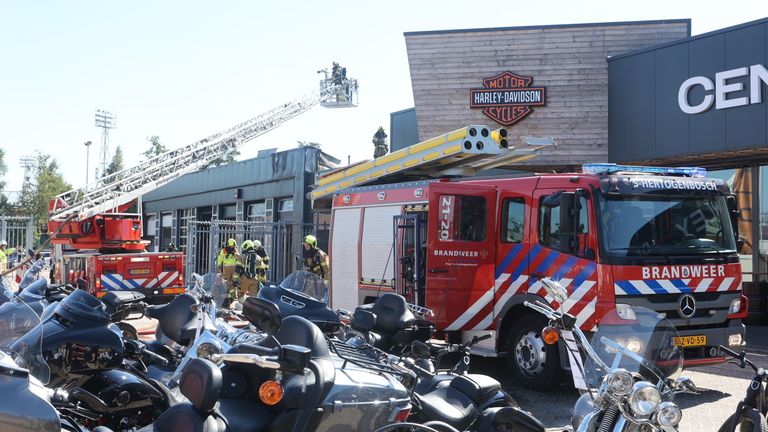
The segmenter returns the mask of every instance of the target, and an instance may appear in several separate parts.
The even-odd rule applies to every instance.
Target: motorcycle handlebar
[[[166,358],[149,350],[145,349],[142,350],[142,355],[145,357],[149,358],[152,362],[160,364],[162,366],[167,366],[169,362]]]
[[[718,349],[721,353],[724,353],[735,359],[739,361],[738,366],[743,369],[748,365],[756,372],[758,371],[758,368],[753,362],[746,358],[746,352],[744,351],[738,353],[724,346],[720,345],[719,344]]]

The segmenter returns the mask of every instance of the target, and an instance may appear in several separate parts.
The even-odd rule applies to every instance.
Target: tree
[[[36,165],[33,170],[32,180],[24,185],[18,204],[21,210],[21,216],[32,216],[37,228],[36,239],[42,233],[47,231],[48,210],[49,202],[57,195],[72,188],[64,179],[62,175],[59,171],[59,167],[56,161],[51,155],[38,153],[37,158]]]
[[[150,143],[150,148],[146,151],[142,153],[147,159],[151,158],[160,154],[167,152],[168,150],[160,141],[159,136],[154,135],[147,139]]]
[[[104,177],[117,173],[124,170],[123,155],[120,145],[116,147],[115,153],[111,162],[104,172]],[[120,177],[114,177],[115,180]]]
[[[225,156],[215,159],[202,167],[201,169],[206,169],[219,166],[233,163],[237,161],[237,157],[240,156],[240,151],[236,149],[227,153]]]
[[[320,149],[321,148],[321,144],[316,142],[309,142],[301,141],[297,141],[298,145],[298,147],[312,147]]]
[[[0,214],[6,215],[10,213],[12,209],[11,203],[4,192],[6,184],[4,177],[7,171],[7,165],[5,162],[5,150],[0,148]]]

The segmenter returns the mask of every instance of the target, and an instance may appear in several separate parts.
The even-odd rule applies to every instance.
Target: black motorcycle
[[[435,332],[435,325],[427,319],[431,311],[407,303],[404,297],[394,293],[385,293],[376,299],[374,303],[357,307],[352,317],[351,326],[353,331],[349,333],[348,338],[353,343],[365,342],[384,351],[395,354],[401,354],[409,350],[414,341],[427,342]]]
[[[324,280],[316,274],[307,271],[299,270],[288,275],[279,285],[269,284],[263,286],[256,297],[267,300],[277,305],[283,317],[292,316],[301,316],[316,324],[327,335],[335,335],[339,333],[342,327],[342,321],[338,313],[328,306],[328,288]]]
[[[50,311],[45,313],[42,321],[9,347],[16,359],[46,386],[71,391],[81,389],[103,403],[93,403],[98,407],[103,407],[103,411],[97,413],[97,419],[88,418],[82,419],[88,428],[103,425],[119,430],[149,424],[173,404],[173,398],[163,386],[145,377],[146,363],[154,361],[164,363],[165,359],[145,349],[144,344],[136,340],[124,339],[122,331],[112,321],[116,318],[108,312],[105,304],[91,294],[81,290],[74,290]]]

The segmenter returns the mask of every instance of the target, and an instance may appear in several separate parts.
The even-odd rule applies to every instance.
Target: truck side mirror
[[[737,199],[735,195],[726,196],[726,202],[732,227],[733,232],[735,239],[738,253],[742,250],[745,243],[744,238],[740,235],[739,228],[739,222],[740,212]]]
[[[560,247],[560,251],[564,253],[573,254],[579,249],[576,227],[580,219],[580,212],[581,208],[578,198],[574,192],[562,192],[560,195],[560,224],[559,229]]]

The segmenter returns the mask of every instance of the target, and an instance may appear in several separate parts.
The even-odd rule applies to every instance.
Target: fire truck
[[[471,126],[370,162],[320,177],[313,197],[332,200],[331,265],[331,298],[334,306],[347,307],[370,301],[385,291],[399,292],[415,305],[432,309],[437,327],[448,340],[465,341],[478,334],[490,332],[494,337],[475,346],[473,353],[488,356],[506,356],[515,377],[526,386],[544,389],[556,383],[563,369],[570,369],[563,347],[545,345],[540,334],[547,322],[522,304],[525,300],[553,302],[540,282],[545,277],[560,282],[571,295],[561,308],[576,317],[581,329],[592,332],[605,313],[613,309],[630,314],[631,306],[643,306],[662,313],[675,324],[682,337],[671,342],[683,347],[687,366],[724,362],[716,347],[743,345],[748,302],[742,294],[736,200],[723,180],[706,177],[706,169],[585,164],[580,172],[492,178],[450,178],[456,169],[515,161],[532,154],[513,153],[510,146],[493,145],[497,134],[482,126]],[[418,174],[444,176],[438,179],[417,180]],[[458,160],[448,149],[462,152]]]
[[[142,220],[140,200],[142,195],[186,173],[196,170],[236,149],[243,144],[279,126],[288,120],[307,111],[316,105],[331,108],[357,107],[358,80],[346,77],[346,73],[330,76],[326,70],[320,70],[324,75],[317,90],[194,143],[153,157],[134,167],[103,177],[86,187],[64,192],[50,201],[48,229],[54,246],[55,280],[64,283],[71,283],[100,297],[112,290],[128,290],[141,292],[152,302],[162,302],[184,291],[184,255],[179,252],[146,252],[147,241],[142,239]]]

